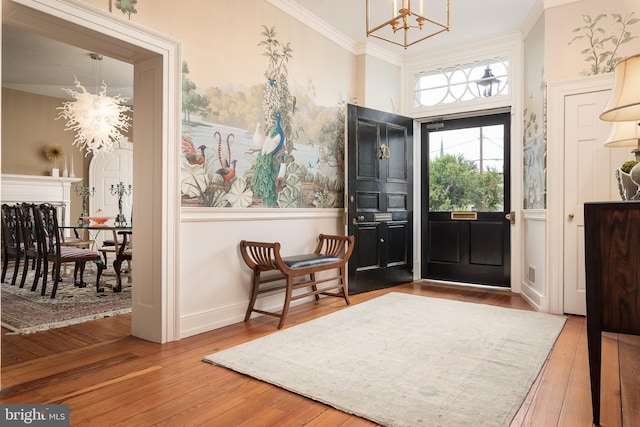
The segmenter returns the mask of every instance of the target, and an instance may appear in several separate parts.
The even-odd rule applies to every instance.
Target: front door
[[[510,219],[514,217],[510,213],[509,147],[510,143],[510,113],[504,113],[478,117],[448,120],[422,124],[422,278],[505,287],[510,287]]]
[[[413,246],[412,185],[413,119],[352,105],[347,106],[348,149],[348,185],[347,192],[348,234],[355,237],[354,251],[348,264],[349,292],[353,294],[396,285],[412,281]]]

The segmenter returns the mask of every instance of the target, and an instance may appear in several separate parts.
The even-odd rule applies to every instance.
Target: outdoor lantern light
[[[493,75],[489,66],[487,66],[481,79],[476,82],[478,90],[479,97],[489,97],[498,93],[498,91],[501,80],[498,79]]]

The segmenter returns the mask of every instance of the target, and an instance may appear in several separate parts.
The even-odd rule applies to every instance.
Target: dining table
[[[62,242],[66,245],[75,245],[84,244],[88,247],[100,251],[103,255],[106,267],[108,264],[107,253],[115,253],[119,250],[118,237],[118,231],[131,231],[131,226],[117,226],[104,223],[92,223],[88,224],[58,226],[61,230],[73,230],[74,234],[73,240]],[[110,238],[108,236],[98,240],[98,237],[102,233],[112,233],[114,245],[104,245],[100,244],[100,247],[96,247],[96,241],[101,242]],[[79,238],[84,230],[88,233],[89,238]]]

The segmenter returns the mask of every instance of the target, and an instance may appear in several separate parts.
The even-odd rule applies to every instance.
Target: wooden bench
[[[240,245],[241,255],[246,264],[253,270],[252,289],[250,302],[244,320],[249,321],[252,312],[255,312],[280,318],[278,329],[283,326],[291,301],[311,296],[318,300],[320,295],[344,298],[346,304],[350,304],[346,281],[346,264],[353,252],[354,236],[340,236],[320,234],[318,244],[314,252],[310,254],[282,257],[280,253],[281,243],[256,242],[241,240]],[[278,312],[271,312],[254,308],[257,298],[277,291],[285,291],[285,298],[282,310]],[[316,278],[316,272],[338,269],[337,275],[325,278]],[[302,288],[310,288],[305,292],[293,296],[293,291]],[[275,271],[279,272],[275,275],[268,275],[263,277],[262,272]],[[327,282],[334,282],[329,285],[316,286]]]

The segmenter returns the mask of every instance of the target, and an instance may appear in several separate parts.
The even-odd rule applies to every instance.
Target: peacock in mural
[[[262,105],[264,114],[264,128],[267,132],[263,134],[260,122],[257,123],[255,132],[252,139],[253,145],[249,152],[257,152],[252,179],[253,193],[261,198],[261,203],[267,207],[275,207],[278,203],[277,180],[282,181],[282,174],[287,170],[282,164],[285,157],[281,154],[289,152],[288,144],[291,137],[290,129],[291,123],[292,99],[288,86],[286,64],[291,57],[292,50],[289,44],[282,44],[276,38],[275,28],[263,27],[264,40],[258,44],[266,49],[264,55],[270,59],[265,75],[264,92]]]
[[[276,205],[277,200],[276,185],[276,179],[278,174],[277,155],[284,145],[285,141],[285,136],[281,124],[281,118],[280,111],[276,111],[276,119],[275,128],[271,130],[264,139],[260,153],[256,160],[254,178],[254,190],[261,198],[264,205],[268,207],[272,207]]]

